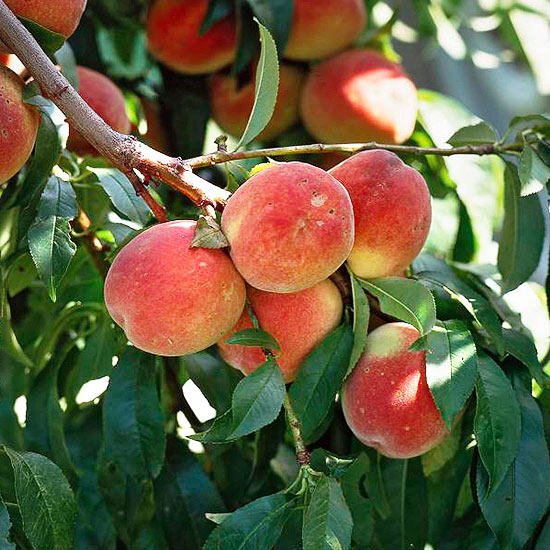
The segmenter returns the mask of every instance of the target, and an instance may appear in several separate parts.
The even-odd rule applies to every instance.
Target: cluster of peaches
[[[286,382],[294,381],[306,356],[342,321],[343,303],[340,291],[330,278],[347,260],[348,268],[360,278],[401,276],[425,243],[432,218],[429,190],[421,174],[386,150],[358,152],[329,171],[301,162],[275,163],[259,170],[231,196],[221,216],[221,227],[229,242],[229,254],[224,250],[191,247],[197,222],[182,219],[152,226],[129,242],[116,256],[105,281],[105,302],[111,316],[137,348],[159,355],[180,356],[203,350],[216,343],[224,360],[247,375],[266,361],[261,348],[227,343],[229,336],[253,326],[250,308],[262,329],[274,336],[281,348],[277,360]],[[403,323],[388,323],[374,330],[368,337],[365,352],[343,388],[343,408],[349,425],[360,440],[393,457],[415,456],[428,450],[448,434],[425,380],[425,353],[407,350],[420,335],[414,327]]]
[[[415,125],[417,106],[416,87],[400,67],[375,51],[363,48],[348,49],[360,36],[366,24],[365,0],[293,0],[293,16],[288,40],[280,67],[279,93],[271,122],[257,138],[261,141],[270,141],[302,119],[303,124],[316,140],[326,143],[378,141],[384,143],[402,143],[410,137]],[[238,138],[243,133],[254,102],[254,67],[247,82],[238,81],[223,71],[234,59],[237,51],[237,23],[231,14],[218,21],[202,34],[201,25],[208,11],[209,0],[155,0],[146,19],[149,51],[160,61],[175,71],[185,74],[205,74],[220,71],[209,78],[210,98],[212,117],[223,131]],[[310,68],[307,63],[314,60],[324,60]]]

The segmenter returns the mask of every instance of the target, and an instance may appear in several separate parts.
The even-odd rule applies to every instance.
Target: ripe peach
[[[236,80],[226,75],[219,74],[211,77],[209,83],[212,117],[222,130],[234,136],[240,137],[244,131],[254,103],[255,83],[255,74],[244,87],[239,88]],[[295,67],[281,63],[278,96],[273,115],[270,122],[257,138],[261,141],[267,141],[271,140],[292,126],[298,121],[299,101],[304,78],[302,71]]]
[[[231,197],[222,215],[221,224],[231,246],[231,256],[237,269],[248,283],[255,288],[271,292],[290,293],[308,288],[330,276],[345,260],[351,251],[354,233],[353,210],[348,193],[338,181],[321,169],[301,162],[289,162],[276,164],[261,170],[244,183]]]
[[[393,153],[383,150],[374,150],[359,153],[342,162],[328,172],[344,185],[350,195],[353,204],[355,216],[355,243],[347,263],[355,274],[364,278],[374,278],[402,274],[408,266],[421,250],[427,238],[431,221],[431,206],[429,190],[421,174],[401,161],[399,157]]]
[[[31,20],[36,23],[49,30],[62,35],[66,38],[72,35],[78,26],[83,13],[86,7],[87,0],[66,0],[62,2],[57,2],[41,0],[4,0],[8,7],[13,11],[15,15]]]
[[[327,57],[349,46],[359,37],[366,23],[367,16],[363,0],[325,0],[321,2],[317,0],[293,0],[293,17],[288,42],[284,54],[287,58],[301,61]]]
[[[78,65],[77,72],[79,83],[79,94],[100,117],[116,131],[127,134],[131,129],[131,124],[125,109],[125,101],[122,92],[110,78],[94,70]],[[76,130],[70,128],[67,148],[79,155],[94,154],[95,150]]]
[[[365,351],[351,375],[347,379],[342,390],[342,407],[348,425],[357,438],[366,445],[373,447],[386,456],[393,458],[410,458],[425,453],[441,442],[449,432],[436,406],[426,380],[425,351],[412,352],[407,349],[421,336],[415,327],[404,323],[388,323],[376,329],[368,336]]]
[[[266,292],[249,287],[248,296],[261,328],[272,335],[282,348],[277,362],[287,383],[294,380],[304,359],[340,322],[343,309],[342,299],[336,285],[327,279],[312,287],[295,293],[285,294]],[[217,344],[225,362],[247,374],[251,373],[266,360],[261,348],[227,344],[227,336]],[[254,327],[246,311],[230,334]]]
[[[236,324],[243,310],[246,296],[245,285],[226,253],[221,250],[190,247],[197,222],[186,220],[177,220],[153,226],[140,234],[127,244],[117,255],[107,275],[104,292],[106,306],[113,320],[124,329],[130,341],[138,348],[153,354],[169,356],[180,356],[200,351],[214,344]]]
[[[377,52],[366,49],[354,49],[339,54],[315,66],[311,71],[304,87],[301,104],[302,119],[306,127],[315,138],[322,142],[337,143],[379,141],[385,143],[403,143],[411,136],[415,125],[417,110],[417,96],[416,87],[399,65],[390,61]]]
[[[163,63],[174,70],[186,74],[202,74],[216,71],[231,63],[235,56],[237,44],[236,22],[233,15],[227,16],[213,25],[208,31],[201,35],[200,28],[208,9],[208,0],[156,0],[149,12],[147,20],[147,31],[149,51]]]
[[[40,115],[35,108],[23,102],[23,95],[24,85],[20,77],[7,67],[0,66],[0,183],[5,182],[18,172],[29,158],[34,146],[40,121]]]

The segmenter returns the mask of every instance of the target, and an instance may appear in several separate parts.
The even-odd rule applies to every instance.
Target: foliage
[[[444,157],[402,155],[427,179],[433,197],[434,221],[425,250],[415,261],[407,277],[362,280],[343,270],[340,274],[351,290],[345,320],[306,358],[288,393],[276,362],[279,344],[258,326],[233,335],[230,343],[265,348],[267,362],[245,379],[221,360],[214,348],[183,358],[158,358],[134,349],[107,315],[102,296],[104,266],[128,240],[155,221],[125,175],[99,158],[78,158],[64,148],[68,129],[56,107],[30,90],[28,101],[40,107],[42,122],[33,155],[21,173],[0,189],[0,550],[183,549],[370,550],[421,549],[545,549],[550,543],[550,382],[527,324],[529,313],[512,308],[508,292],[523,289],[541,261],[548,265],[548,250],[544,251],[546,187],[550,174],[550,119],[542,115],[516,117],[502,136],[450,97],[426,90],[421,92],[418,125],[409,145],[424,147],[518,143],[523,150],[509,155]],[[363,351],[371,313],[413,324],[422,336],[413,347],[427,352],[427,378],[436,404],[452,434],[439,446],[420,458],[396,461],[360,444],[345,426],[338,394]],[[157,99],[166,125],[170,152],[185,159],[215,148],[204,136],[216,137],[205,97],[205,78],[176,75],[155,63],[147,53],[142,22],[148,2],[96,0],[90,4],[78,33],[70,40],[77,61],[111,75],[124,89],[136,128],[145,121],[139,99]],[[254,110],[236,149],[252,149],[274,110],[279,53],[288,38],[292,2],[285,0],[231,2],[211,0],[204,29],[238,5],[241,31],[234,73],[259,54]],[[457,28],[466,16],[460,1],[442,2],[414,1],[420,35],[442,43],[442,29]],[[174,218],[201,218],[200,246],[225,247],[218,225],[184,197],[161,186],[153,192]],[[522,4],[501,3],[490,15],[500,19],[499,31],[520,58],[537,65],[514,31],[514,10],[530,10]],[[256,160],[205,169],[201,176],[231,190],[245,179]],[[393,13],[383,26],[372,17],[361,41],[392,56],[391,35],[399,14]],[[180,392],[182,385],[194,383],[217,414],[214,420],[197,418]],[[25,22],[51,57],[61,44],[59,36]],[[293,446],[296,423],[312,456],[311,464],[298,464]],[[294,128],[272,146],[312,142],[303,129]],[[75,73],[67,45],[56,55],[67,74]],[[367,0],[370,15],[380,2]]]

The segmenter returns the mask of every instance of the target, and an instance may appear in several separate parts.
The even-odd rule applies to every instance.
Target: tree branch
[[[99,117],[85,102],[62,74],[57,69],[29,32],[19,21],[7,6],[4,0],[0,0],[0,39],[22,62],[40,86],[44,96],[52,100],[65,115],[71,126],[76,130],[103,156],[116,166],[130,178],[138,194],[142,196],[161,222],[166,220],[163,208],[155,202],[137,175],[136,171],[142,174],[146,181],[154,178],[162,181],[185,195],[200,207],[212,206],[221,209],[231,194],[192,173],[189,166],[179,158],[173,158],[156,151],[132,137],[116,132]]]
[[[214,165],[231,161],[250,159],[261,157],[271,157],[287,155],[334,153],[347,153],[352,154],[368,150],[382,149],[401,154],[421,156],[427,155],[448,156],[469,154],[473,155],[508,154],[523,151],[523,145],[518,143],[505,144],[497,143],[444,148],[432,147],[423,147],[408,145],[382,144],[375,142],[367,143],[329,144],[311,144],[292,146],[267,148],[248,151],[228,152],[220,151],[186,160],[186,164],[193,169]]]

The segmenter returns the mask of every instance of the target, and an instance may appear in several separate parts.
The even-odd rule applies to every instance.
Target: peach
[[[236,137],[240,137],[244,131],[254,103],[255,83],[255,73],[247,84],[239,88],[236,79],[226,75],[219,74],[211,77],[209,83],[212,117],[222,130]],[[277,100],[272,118],[266,127],[256,138],[261,141],[270,141],[295,124],[299,117],[299,101],[304,78],[302,71],[295,67],[281,63],[280,70],[279,86]]]
[[[374,150],[359,153],[342,162],[329,172],[345,186],[351,198],[355,214],[355,243],[347,263],[355,274],[364,278],[372,278],[396,275],[402,276],[407,267],[421,250],[427,238],[431,221],[431,206],[429,190],[421,174],[401,161],[399,157],[393,153],[383,150]]]
[[[390,144],[403,143],[411,136],[415,126],[417,110],[417,94],[416,87],[399,65],[390,61],[379,53],[368,49],[354,49],[339,54],[315,66],[311,71],[305,84],[301,102],[302,119],[309,132],[320,142],[337,143],[377,141]]]
[[[77,72],[79,83],[79,94],[100,117],[116,131],[126,134],[131,131],[131,123],[126,112],[124,96],[122,92],[110,78],[94,70],[78,65]],[[70,128],[69,137],[67,145],[68,149],[82,156],[88,154],[95,154],[95,149],[76,130]]]
[[[272,335],[277,341],[281,349],[277,361],[287,383],[294,380],[304,359],[339,323],[342,317],[343,303],[337,287],[331,280],[327,279],[310,288],[295,293],[283,294],[266,292],[249,287],[248,297],[261,328]],[[266,360],[260,347],[248,347],[225,343],[229,335],[217,343],[222,357],[230,365],[240,370],[247,376]],[[246,309],[241,318],[230,334],[254,327],[246,311]]]
[[[233,15],[228,16],[217,22],[204,34],[200,34],[200,27],[208,10],[208,0],[157,0],[150,9],[147,20],[147,33],[149,50],[157,59],[175,71],[186,74],[203,74],[216,71],[232,62],[236,54],[237,42],[236,22]]]
[[[376,329],[368,336],[365,350],[354,370],[346,381],[342,390],[342,406],[345,418],[352,432],[363,444],[373,447],[385,456],[402,459],[409,458],[425,453],[440,443],[449,432],[434,401],[426,380],[426,370],[425,351],[409,351],[409,346],[421,336],[418,330],[409,324],[399,322],[386,324]]]
[[[10,69],[4,66],[0,66],[0,183],[5,182],[18,172],[26,162],[30,156],[34,146],[40,121],[40,116],[37,109],[23,102],[24,84],[20,77]]]
[[[106,306],[113,320],[124,329],[128,338],[137,348],[153,354],[168,356],[180,356],[200,351],[214,344],[233,327],[240,317],[244,307],[246,295],[245,285],[226,253],[219,249],[190,248],[197,222],[186,220],[177,220],[153,226],[132,239],[117,255],[107,275],[104,292]]]
[[[321,169],[301,162],[277,163],[260,171],[245,182],[230,198],[221,218],[222,229],[229,240],[231,257],[241,275],[253,287],[270,292],[288,293],[306,289],[327,278],[345,261],[353,246],[354,226],[352,205],[347,191],[337,180]]]
[[[326,57],[346,48],[358,38],[365,26],[367,17],[364,0],[297,0],[293,0],[293,17],[288,41],[284,55],[290,59],[302,61]]]
[[[65,0],[62,2],[55,2],[51,0],[5,0],[6,4],[16,15],[30,20],[53,32],[60,34],[66,38],[70,37],[74,32],[78,26],[83,13],[86,7],[87,0]]]

